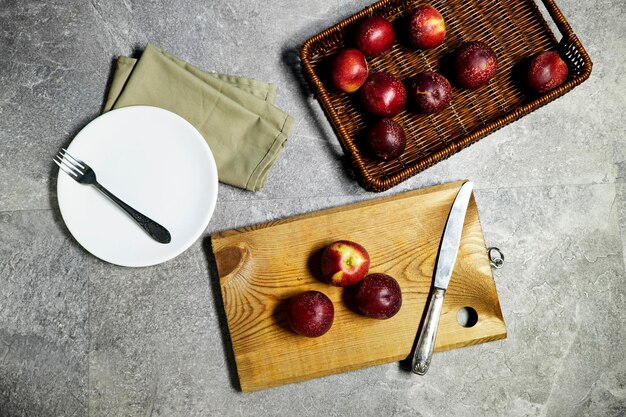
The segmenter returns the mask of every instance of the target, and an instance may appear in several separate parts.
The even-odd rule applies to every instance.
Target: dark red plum
[[[409,84],[408,92],[410,101],[418,112],[425,114],[432,114],[437,113],[445,109],[450,104],[452,97],[452,87],[449,81],[442,75],[436,72],[429,71],[420,73],[414,77]]]
[[[367,275],[360,283],[355,295],[355,303],[359,311],[364,315],[371,318],[382,319],[388,319],[397,314],[401,307],[402,303],[402,295],[400,286],[395,279],[388,275],[380,273]]]
[[[331,328],[334,318],[334,307],[332,301],[323,293],[316,291],[306,291],[295,296],[290,299],[287,305],[287,318],[289,326],[298,334],[308,337],[318,337],[323,335]]]
[[[495,53],[489,46],[482,42],[477,41],[464,44],[456,50],[454,58],[454,67],[456,75],[456,80],[459,86],[470,89],[475,89],[488,83],[496,73],[497,67],[497,58]]]
[[[403,153],[406,145],[406,136],[404,131],[400,125],[391,119],[383,118],[378,121],[368,130],[366,138],[370,150],[375,157],[382,160],[389,160],[397,158]]]
[[[546,51],[539,54],[533,58],[530,64],[527,79],[528,84],[531,89],[538,93],[545,93],[561,85],[566,81],[568,74],[568,66],[561,58],[558,53],[551,51]]]

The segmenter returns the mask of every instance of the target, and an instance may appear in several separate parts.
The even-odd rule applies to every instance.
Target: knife
[[[454,201],[447,220],[441,242],[434,275],[434,284],[428,298],[426,316],[414,351],[411,368],[413,372],[419,375],[425,375],[428,370],[432,356],[445,293],[449,283],[457,256],[464,222],[474,183],[467,181],[460,189]]]

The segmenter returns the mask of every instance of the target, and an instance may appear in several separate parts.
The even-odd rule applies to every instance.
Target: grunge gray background
[[[502,248],[508,262],[495,276],[509,339],[437,354],[427,377],[419,378],[402,371],[395,363],[248,394],[238,392],[215,276],[206,238],[213,232],[376,197],[362,189],[350,176],[340,147],[316,100],[302,88],[297,69],[297,50],[307,38],[368,5],[368,1],[344,0],[250,2],[246,1],[79,0],[0,0],[0,416],[493,416],[626,416],[626,287],[624,265],[626,234],[626,135],[624,114],[626,101],[626,3],[620,0],[558,1],[595,63],[590,79],[565,96],[385,193],[393,193],[465,178],[472,179],[487,243]],[[256,194],[220,185],[217,208],[203,238],[178,258],[156,267],[137,269],[120,268],[95,259],[75,242],[61,220],[55,195],[57,170],[51,157],[100,112],[115,56],[138,53],[148,41],[206,70],[242,75],[275,83],[278,88],[277,104],[297,119],[291,137],[264,190]]]

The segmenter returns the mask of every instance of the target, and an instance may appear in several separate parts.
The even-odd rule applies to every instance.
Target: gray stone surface
[[[0,212],[0,416],[56,415],[61,416],[77,416],[86,415],[88,400],[87,374],[88,370],[88,283],[87,268],[89,256],[69,236],[54,212],[47,210],[29,210],[17,212]]]
[[[591,78],[569,94],[385,193],[389,194],[463,178],[473,178],[487,244],[500,247],[506,255],[506,268],[494,272],[508,331],[508,339],[436,355],[428,377],[416,378],[391,364],[248,394],[239,391],[207,236],[213,232],[375,197],[355,184],[333,132],[314,98],[303,91],[297,70],[297,49],[307,38],[367,5],[368,1],[170,2],[119,0],[64,1],[0,0],[0,367],[0,416],[317,416],[384,415],[407,416],[626,416],[626,255],[626,128],[623,115],[626,104],[626,86],[621,75],[626,65],[626,4],[620,0],[558,3],[595,62]],[[56,172],[50,157],[100,111],[115,56],[139,53],[148,40],[204,69],[258,78],[278,85],[277,103],[297,120],[285,151],[262,192],[252,193],[225,186],[220,187],[217,208],[204,237],[178,258],[154,268],[128,269],[106,264],[82,250],[64,227],[55,202]]]

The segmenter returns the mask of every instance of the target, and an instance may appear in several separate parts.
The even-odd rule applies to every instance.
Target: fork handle
[[[158,223],[133,208],[121,200],[97,182],[93,184],[93,185],[130,215],[150,236],[158,242],[166,244],[171,242],[171,236],[168,230]]]

